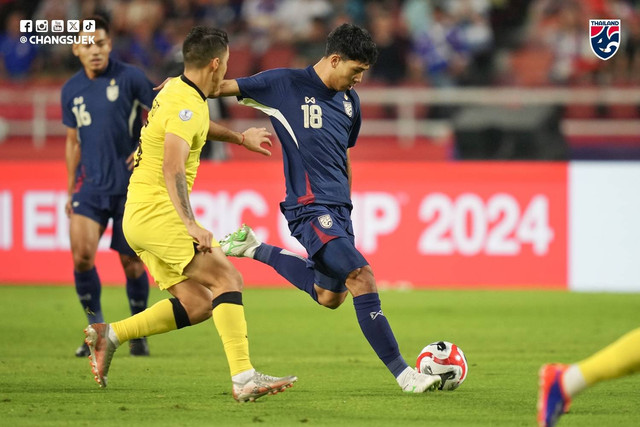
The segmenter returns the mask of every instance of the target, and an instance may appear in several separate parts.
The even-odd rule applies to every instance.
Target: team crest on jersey
[[[333,224],[331,216],[328,214],[326,214],[319,217],[318,216],[318,221],[321,226],[326,229],[327,229],[331,228]]]
[[[343,101],[344,108],[346,113],[349,117],[352,117],[353,113],[353,108],[352,103],[347,101]]]
[[[599,58],[603,60],[607,60],[614,56],[614,54],[619,50],[621,32],[620,34],[620,20],[615,19],[613,20],[589,20],[590,42],[590,46],[594,54]]]
[[[116,101],[119,95],[119,89],[118,85],[116,85],[115,79],[110,80],[110,84],[106,89],[106,95],[108,100],[112,102]]]
[[[194,113],[190,110],[188,109],[184,109],[179,112],[179,116],[181,120],[186,121],[190,120],[193,114]]]

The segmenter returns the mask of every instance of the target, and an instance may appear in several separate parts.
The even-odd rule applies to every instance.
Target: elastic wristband
[[[244,133],[241,133],[242,137],[242,139],[239,145],[241,145],[242,146],[245,140],[245,136]]]

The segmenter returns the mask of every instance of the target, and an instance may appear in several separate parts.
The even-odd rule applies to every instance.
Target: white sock
[[[396,379],[399,385],[403,388],[406,386],[410,379],[411,375],[414,371],[415,370],[410,367],[406,367],[400,374]]]
[[[587,387],[586,382],[582,373],[576,364],[572,364],[563,374],[562,382],[564,387],[564,391],[571,397],[576,395]]]
[[[255,373],[255,369],[252,368],[252,369],[242,372],[233,376],[232,377],[232,382],[235,384],[243,384],[247,382]]]
[[[109,327],[108,330],[108,338],[116,347],[117,348],[120,344],[119,340],[113,329],[114,328]]]
[[[255,259],[255,253],[256,249],[260,246],[261,243],[258,243],[257,245],[249,247],[246,249],[243,255],[243,257],[247,257],[253,259]]]

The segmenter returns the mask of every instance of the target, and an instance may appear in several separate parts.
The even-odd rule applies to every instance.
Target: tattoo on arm
[[[175,180],[177,193],[183,213],[188,219],[193,220],[195,219],[190,204],[187,185],[186,177],[184,173],[180,172],[175,175]]]

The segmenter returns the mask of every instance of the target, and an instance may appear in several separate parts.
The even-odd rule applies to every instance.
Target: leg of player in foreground
[[[602,381],[618,378],[640,371],[640,328],[637,328],[588,358],[571,365],[555,364],[549,364],[542,366],[539,373],[538,424],[543,427],[553,427],[564,413],[567,412],[572,399],[582,391]]]
[[[88,216],[81,214],[75,213],[70,209],[70,237],[74,266],[74,278],[77,295],[87,316],[88,324],[104,322],[101,307],[101,281],[95,266],[95,260],[99,240],[105,227]],[[147,305],[149,290],[148,278],[142,262],[128,246],[122,236],[121,225],[115,219],[112,239],[112,247],[119,252],[126,278],[126,290],[130,308],[132,315],[144,310]],[[131,342],[130,354],[136,356],[145,356],[150,354],[145,337]],[[75,352],[76,357],[87,357],[90,353],[87,344],[83,343]],[[90,202],[83,200],[81,208],[88,212]],[[131,256],[123,252],[131,252]]]
[[[244,224],[239,230],[225,237],[220,243],[223,250],[228,256],[253,258],[271,266],[281,275],[297,287],[306,292],[318,303],[329,308],[335,309],[343,303],[349,290],[353,296],[353,300],[359,325],[372,348],[394,376],[403,391],[413,393],[436,390],[442,380],[439,376],[419,373],[408,365],[400,354],[399,347],[389,324],[382,310],[372,270],[352,244],[345,238],[331,239],[314,257],[316,267],[311,267],[307,259],[283,249],[260,242],[251,228]],[[347,277],[339,280],[331,278],[338,276]],[[321,280],[325,286],[317,285]],[[361,267],[352,269],[355,264]]]
[[[298,379],[294,376],[278,378],[262,374],[254,370],[249,358],[247,329],[242,302],[242,277],[218,248],[213,248],[211,253],[198,253],[184,270],[184,274],[188,279],[167,288],[174,298],[162,300],[144,311],[121,321],[108,324],[101,323],[91,325],[85,330],[87,343],[91,350],[91,366],[96,380],[101,387],[107,387],[107,376],[112,358],[118,346],[131,339],[163,333],[202,322],[213,316],[213,320],[221,338],[230,368],[233,386],[233,397],[239,401],[252,401],[267,394],[274,394],[291,386]]]

